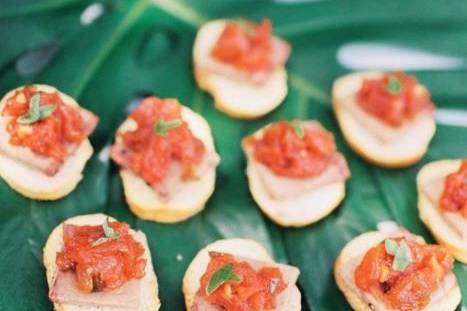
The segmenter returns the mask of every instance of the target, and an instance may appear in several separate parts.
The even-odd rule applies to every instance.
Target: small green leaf
[[[40,106],[40,93],[35,93],[31,98],[29,104],[29,109],[27,113],[19,117],[17,120],[18,123],[26,125],[27,124],[32,124],[36,122],[44,119],[50,116],[55,110],[57,106],[55,105],[50,105]]]
[[[111,240],[115,240],[119,238],[120,237],[120,233],[116,230],[114,229],[110,226],[108,216],[105,221],[102,225],[102,227],[104,232],[104,236],[94,241],[90,246],[94,247],[101,244]]]
[[[27,113],[21,116],[17,119],[17,122],[21,124],[31,124],[38,121],[40,117],[40,95],[39,93],[35,93],[31,98],[29,104],[29,108]]]
[[[57,105],[45,105],[40,107],[40,115],[39,120],[42,120],[50,116],[56,109]]]
[[[386,88],[387,91],[392,95],[398,95],[402,90],[402,84],[398,78],[393,74],[390,74],[388,78],[388,82]]]
[[[392,268],[396,271],[404,271],[410,264],[412,260],[411,252],[409,247],[405,241],[402,241],[395,255]]]
[[[173,119],[168,121],[160,120],[157,121],[154,126],[154,130],[157,135],[162,136],[166,136],[169,130],[172,129],[176,128],[182,125],[182,123],[183,123],[181,119],[177,118],[178,119]]]
[[[296,135],[301,139],[303,139],[305,135],[305,128],[302,121],[298,120],[293,120],[290,124],[294,130]]]
[[[391,255],[395,256],[399,248],[397,242],[391,239],[386,239],[385,242],[385,248],[387,253]]]
[[[211,278],[206,289],[206,293],[209,295],[211,294],[223,284],[228,281],[235,282],[241,282],[242,280],[241,276],[237,274],[233,271],[233,265],[231,264],[226,264],[214,273]]]

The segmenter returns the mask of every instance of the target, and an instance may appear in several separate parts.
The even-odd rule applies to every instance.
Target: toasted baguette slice
[[[246,172],[249,184],[249,188],[253,198],[260,208],[272,221],[281,226],[286,227],[302,227],[311,224],[320,220],[328,215],[339,206],[340,202],[344,199],[346,192],[345,181],[331,183],[296,196],[284,199],[273,199],[265,187],[258,170],[258,163],[254,157],[252,149],[244,145],[243,147],[247,160],[247,167]],[[252,136],[261,137],[264,127],[253,134]]]
[[[388,308],[382,303],[370,307],[369,302],[365,299],[363,294],[354,282],[353,273],[354,269],[368,249],[377,245],[389,236],[387,234],[376,231],[365,233],[348,242],[337,258],[334,267],[334,277],[339,288],[343,293],[353,310],[360,311],[370,311],[379,310],[377,311],[394,310]],[[461,301],[461,293],[457,281],[455,286],[448,289],[440,288],[443,292],[438,293],[435,300],[434,298],[422,311],[436,311],[440,310],[447,311],[454,311]],[[452,271],[448,276],[456,281]]]
[[[140,293],[140,307],[137,311],[157,311],[160,307],[160,301],[158,295],[158,285],[157,278],[154,272],[149,248],[143,233],[144,239],[145,257],[147,261],[145,271],[145,276],[140,280],[143,282]],[[43,252],[43,262],[46,269],[47,281],[49,288],[53,285],[58,272],[56,262],[56,255],[63,247],[63,222],[53,230],[46,243]],[[90,214],[73,217],[66,220],[64,223],[78,225],[101,225],[108,216],[103,214]],[[57,311],[121,311],[121,308],[100,307],[98,306],[95,307],[54,303],[54,309]],[[131,230],[132,235],[136,233],[134,230]],[[116,219],[109,217],[113,221]]]
[[[9,186],[24,196],[32,199],[41,200],[56,200],[66,196],[73,191],[82,178],[82,173],[86,163],[93,154],[93,149],[88,139],[85,139],[78,147],[75,151],[63,164],[57,174],[51,177],[36,169],[0,153],[0,175]],[[51,93],[57,92],[64,103],[71,106],[78,106],[77,102],[69,96],[48,85],[34,84],[39,91]],[[25,87],[20,87],[7,93],[0,102],[0,111],[2,111],[7,99],[11,97],[16,91]]]
[[[356,95],[364,78],[376,78],[384,73],[378,72],[361,72],[347,75],[336,80],[333,85],[332,95],[333,99],[333,109],[340,127],[347,142],[355,152],[370,162],[383,167],[392,168],[399,168],[408,166],[415,163],[421,159],[426,152],[429,144],[435,132],[436,124],[433,116],[430,115],[420,114],[413,120],[405,122],[400,128],[396,130],[384,124],[372,116],[361,110],[366,119],[369,119],[367,123],[375,124],[379,128],[379,132],[386,132],[391,131],[394,137],[389,141],[383,141],[375,132],[375,128],[364,124],[356,114],[349,107],[357,107]],[[420,84],[417,88],[425,90]]]
[[[432,201],[427,195],[424,189],[425,185],[436,179],[443,179],[448,175],[458,170],[461,164],[461,160],[440,160],[425,165],[420,171],[417,176],[418,206],[420,218],[429,229],[437,241],[448,248],[452,255],[458,260],[466,264],[467,264],[467,240],[463,239],[461,235],[457,232],[441,213],[438,207],[434,205]]]
[[[169,200],[161,200],[156,191],[152,188],[141,178],[128,169],[121,169],[120,173],[123,183],[126,200],[132,212],[140,218],[165,223],[173,223],[182,221],[188,219],[202,210],[214,190],[216,173],[214,167],[209,167],[199,179],[185,182],[181,189],[171,196]],[[187,107],[182,106],[182,119],[187,122],[190,129],[195,137],[199,138],[203,142],[207,152],[215,152],[213,139],[209,125],[204,118]],[[118,131],[123,132],[131,129],[133,127],[131,120],[126,120],[120,127]]]
[[[226,20],[217,20],[203,24],[196,37],[193,49],[194,75],[199,87],[209,93],[213,96],[216,108],[230,116],[243,119],[253,119],[264,115],[275,109],[282,102],[286,95],[288,90],[287,85],[287,76],[285,68],[281,67],[275,70],[270,77],[264,84],[258,85],[251,82],[246,79],[237,79],[232,76],[239,76],[231,67],[215,60],[210,53],[221,34],[226,24]],[[220,69],[215,72],[206,68],[215,68]],[[220,71],[224,71],[223,75]]]
[[[235,238],[233,239],[229,239],[219,240],[208,245],[201,250],[197,254],[190,264],[183,278],[183,290],[185,301],[187,311],[190,311],[191,307],[193,304],[195,296],[200,286],[200,279],[205,272],[210,260],[209,252],[215,252],[228,253],[237,256],[265,262],[274,262],[272,258],[264,247],[256,241],[247,239]],[[301,310],[301,295],[296,285],[290,290],[290,295],[284,305],[278,307],[277,309],[290,311]]]

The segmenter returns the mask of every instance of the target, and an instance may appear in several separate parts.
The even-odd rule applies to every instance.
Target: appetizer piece
[[[183,291],[185,298],[186,307],[188,311],[238,311],[242,310],[255,311],[288,311],[301,310],[301,296],[300,292],[295,284],[300,271],[294,267],[275,263],[263,246],[253,240],[243,239],[224,239],[210,244],[199,252],[188,267],[183,280]]]
[[[15,89],[7,93],[0,102],[0,175],[12,188],[26,197],[41,200],[54,200],[64,197],[74,189],[82,178],[82,172],[88,159],[92,156],[93,149],[87,137],[94,131],[99,119],[92,113],[80,107],[74,99],[50,86],[37,84],[33,84]]]
[[[219,161],[219,157],[215,152],[213,140],[208,123],[199,115],[188,108],[183,106],[175,99],[161,99],[154,97],[148,97],[133,111],[117,131],[115,142],[111,149],[111,157],[121,168],[120,173],[123,183],[126,200],[130,208],[138,217],[149,220],[171,223],[184,220],[201,211],[214,189],[215,179],[215,168]]]
[[[437,241],[447,247],[453,256],[460,261],[467,264],[467,159],[462,160],[444,160],[432,162],[424,166],[420,171],[417,177],[418,201],[418,206],[421,219],[429,229]]]
[[[334,275],[338,286],[353,309],[359,311],[390,310],[415,311],[423,310],[428,311],[454,311],[461,300],[461,293],[455,277],[452,271],[454,260],[445,247],[437,245],[427,245],[422,237],[411,234],[404,230],[397,230],[392,232],[377,231],[364,233],[350,241],[344,248],[336,260],[334,268]]]
[[[117,221],[103,214],[92,214],[79,216],[68,219],[54,229],[48,239],[44,248],[43,259],[46,270],[49,289],[49,297],[53,303],[55,310],[77,311],[88,310],[98,310],[115,311],[120,310],[153,311],[158,310],[160,306],[157,278],[153,270],[150,253],[144,233],[130,229],[127,223]]]
[[[233,117],[248,119],[256,118],[268,113],[277,107],[283,100],[287,93],[287,75],[284,66],[290,54],[290,45],[284,41],[272,35],[272,25],[269,19],[265,19],[259,24],[244,20],[217,20],[204,24],[198,32],[193,49],[194,72],[195,78],[200,88],[210,93],[214,98],[216,108]]]
[[[335,80],[333,87],[333,108],[342,131],[347,142],[356,152],[369,161],[380,166],[391,168],[406,167],[416,162],[423,157],[435,132],[434,106],[431,101],[429,91],[413,77],[401,72],[388,73],[376,72],[363,72],[350,74]]]
[[[345,181],[349,178],[350,174],[344,155],[337,152],[333,134],[324,129],[317,121],[303,121],[295,120],[290,122],[283,121],[268,125],[243,140],[242,146],[248,160],[247,173],[250,190],[255,201],[266,215],[279,225],[299,227],[315,222],[325,217],[335,209],[345,196]]]

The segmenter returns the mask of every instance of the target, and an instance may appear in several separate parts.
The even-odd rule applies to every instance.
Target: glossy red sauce
[[[333,134],[316,124],[303,123],[304,133],[304,137],[299,137],[294,128],[289,122],[282,121],[273,124],[265,129],[261,138],[255,138],[251,136],[246,139],[246,143],[253,145],[254,155],[255,159],[266,166],[278,175],[287,177],[300,178],[306,178],[318,175],[326,169],[332,158],[336,153],[336,147]]]
[[[384,242],[370,249],[364,256],[361,262],[357,267],[355,271],[355,284],[363,291],[369,293],[392,308],[405,311],[415,311],[423,309],[430,301],[432,295],[439,287],[447,273],[452,270],[454,261],[452,257],[443,246],[420,244],[414,241],[406,240],[411,250],[412,257],[412,261],[408,267],[402,272],[396,271],[392,269],[394,257],[386,252]],[[394,239],[399,243],[401,239]]]
[[[72,270],[75,274],[78,287],[81,291],[86,292],[111,290],[121,286],[128,280],[142,278],[145,274],[146,259],[142,258],[145,251],[142,245],[133,238],[129,232],[129,224],[115,221],[110,223],[111,227],[120,233],[120,237],[94,246],[93,243],[104,236],[103,226],[78,226],[65,224],[63,228],[63,236],[64,248],[57,254],[56,263],[59,269],[64,272]]]
[[[445,182],[445,186],[442,194],[440,200],[440,207],[447,211],[460,213],[464,218],[467,218],[467,160],[463,160],[461,166],[458,171],[451,174],[446,177]]]
[[[198,294],[205,299],[209,303],[223,307],[227,311],[256,311],[271,310],[276,307],[276,297],[286,289],[287,285],[284,281],[281,271],[275,267],[264,267],[256,272],[247,262],[241,261],[237,261],[232,255],[224,254],[218,254],[212,256],[206,271],[201,279]],[[227,264],[232,264],[234,272],[241,277],[241,282],[237,282],[227,281],[213,292],[209,295],[206,290],[213,274]]]
[[[394,72],[396,73],[384,74],[381,78],[369,79],[365,79],[357,94],[358,104],[368,113],[378,118],[389,126],[396,127],[400,126],[405,120],[409,120],[413,118],[419,113],[423,111],[430,112],[434,111],[434,106],[430,98],[430,94],[426,92],[415,91],[418,82],[415,77],[406,74],[402,72]],[[389,77],[392,75],[397,78],[402,87],[401,91],[396,94],[391,94],[388,90]]]
[[[272,58],[272,25],[269,19],[264,19],[261,23],[257,24],[247,21],[228,21],[220,37],[212,50],[212,56],[220,61],[230,64],[237,68],[249,71],[268,70],[274,69],[275,65]]]
[[[184,179],[196,178],[193,172],[196,165],[200,164],[205,153],[205,148],[203,142],[193,135],[188,125],[185,121],[179,126],[169,130],[165,136],[157,135],[154,129],[156,123],[160,120],[168,121],[182,118],[181,113],[182,106],[175,99],[161,99],[154,97],[148,97],[133,111],[129,117],[136,122],[138,126],[136,130],[126,132],[119,135],[125,148],[125,159],[122,161],[115,159],[118,163],[123,163],[149,184],[156,184],[160,182],[167,176],[170,166],[175,162],[181,163]]]
[[[69,153],[67,148],[71,144],[80,144],[89,134],[78,107],[73,107],[64,103],[57,92],[51,93],[40,92],[40,106],[56,105],[55,111],[48,117],[35,123],[27,125],[23,125],[17,122],[17,119],[28,112],[30,99],[37,91],[35,86],[27,86],[21,90],[16,91],[6,102],[2,115],[14,117],[7,125],[7,131],[11,134],[10,141],[11,145],[24,146],[29,148],[34,152],[41,155],[53,158],[62,162],[68,157]]]

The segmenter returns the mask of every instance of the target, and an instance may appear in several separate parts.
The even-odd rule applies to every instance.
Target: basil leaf
[[[40,116],[40,93],[35,93],[31,98],[29,104],[29,109],[27,113],[21,116],[17,119],[17,122],[21,124],[30,124],[34,123],[39,120]]]
[[[104,234],[106,238],[114,239],[118,239],[120,237],[120,233],[116,230],[111,227],[108,218],[106,218],[106,220],[103,224],[102,226],[104,231]]]
[[[42,120],[50,116],[55,110],[57,106],[55,105],[45,105],[40,107],[40,115],[39,120]]]
[[[181,119],[177,118],[178,119],[168,120],[170,121],[159,120],[155,123],[154,128],[155,133],[160,136],[166,136],[169,130],[172,129],[176,128],[182,125],[182,123],[183,123]]]
[[[218,270],[212,275],[210,280],[206,289],[206,293],[209,295],[211,294],[223,284],[226,282],[230,281],[235,282],[241,282],[242,280],[241,276],[236,274],[233,270],[233,265],[231,264],[226,264]]]
[[[94,241],[91,245],[91,247],[95,247],[96,246],[104,243],[111,240],[116,240],[120,237],[120,233],[116,230],[111,227],[109,221],[109,220],[108,216],[102,226],[104,232],[104,236]]]
[[[385,248],[387,253],[391,255],[395,256],[399,248],[399,246],[396,241],[395,241],[391,239],[386,239],[385,242]]]
[[[395,255],[392,267],[394,271],[404,271],[410,264],[412,260],[411,252],[409,247],[405,241],[402,241]]]
[[[298,120],[293,120],[290,124],[294,130],[296,135],[301,139],[303,139],[305,135],[305,128],[302,121]]]
[[[402,84],[398,78],[395,75],[391,74],[388,78],[388,82],[386,88],[387,91],[392,95],[398,95],[402,90]]]

